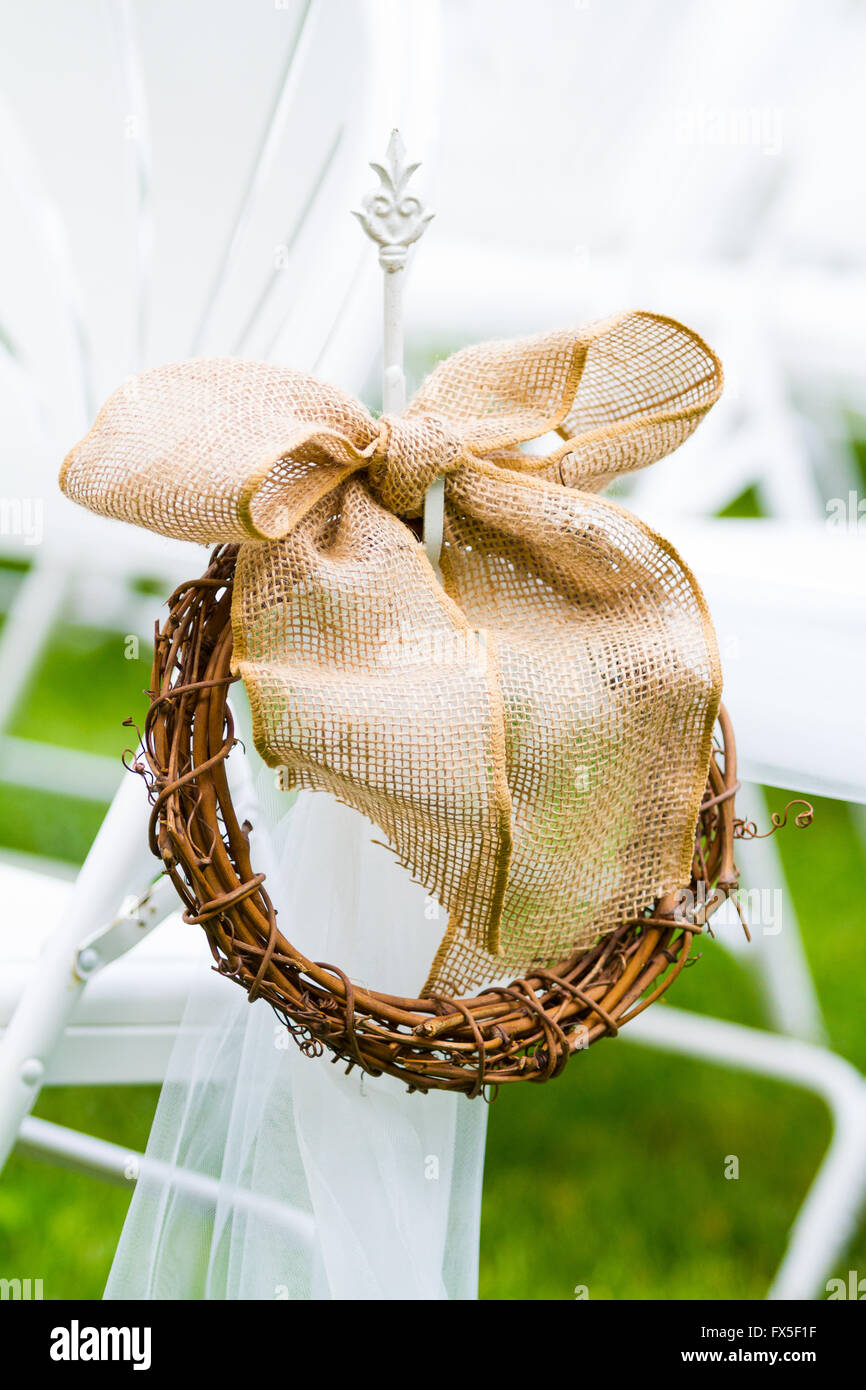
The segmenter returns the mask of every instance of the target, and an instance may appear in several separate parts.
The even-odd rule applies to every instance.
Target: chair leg
[[[620,1035],[632,1041],[771,1077],[821,1095],[831,1112],[834,1128],[831,1144],[790,1232],[787,1250],[768,1295],[772,1299],[816,1298],[822,1290],[825,1278],[853,1236],[866,1194],[866,1081],[853,1065],[828,1050],[800,1040],[718,1020],[663,1005],[644,1012]]]
[[[61,570],[48,565],[36,564],[24,577],[9,608],[0,644],[0,729],[5,729],[38,662],[66,600],[69,577]]]
[[[740,956],[744,963],[757,967],[772,1024],[779,1031],[821,1046],[827,1046],[828,1035],[803,943],[795,908],[775,839],[770,837],[742,843],[738,853],[745,882],[747,921],[751,915],[747,890],[753,890],[758,908],[752,927],[753,943],[742,950],[742,933],[735,932],[733,940],[741,944]],[[770,821],[767,799],[761,787],[746,783],[737,794],[737,811],[763,828]],[[764,920],[764,906],[770,906],[771,920]]]
[[[0,1170],[14,1144],[23,1118],[29,1113],[39,1093],[52,1058],[86,982],[75,966],[79,947],[93,933],[112,921],[125,895],[143,893],[158,871],[156,862],[150,854],[146,841],[147,805],[144,785],[140,778],[125,776],[70,894],[64,918],[46,944],[0,1044]]]
[[[127,1189],[142,1179],[155,1179],[169,1183],[173,1190],[186,1194],[206,1208],[215,1208],[219,1202],[228,1198],[236,1209],[264,1219],[270,1224],[283,1229],[285,1236],[309,1248],[314,1238],[315,1224],[311,1214],[240,1187],[233,1189],[212,1177],[141,1154],[128,1151],[117,1145],[35,1117],[27,1117],[22,1122],[17,1144],[18,1151],[109,1182]]]

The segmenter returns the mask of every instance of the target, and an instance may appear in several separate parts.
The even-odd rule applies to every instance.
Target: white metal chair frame
[[[86,861],[71,890],[58,927],[25,984],[0,1041],[0,1168],[16,1142],[80,1169],[127,1181],[147,1163],[92,1138],[28,1117],[53,1062],[62,1053],[65,1033],[88,985],[109,963],[118,959],[177,908],[176,896],[164,879],[153,884],[156,868],[143,836],[147,807],[139,779],[123,777]],[[345,122],[338,127],[310,186],[300,198],[289,235],[279,244],[283,226],[275,225],[269,235],[287,255],[305,252],[298,264],[306,285],[317,265],[328,303],[308,306],[307,323],[294,324],[307,367],[360,392],[374,362],[382,331],[375,312],[376,270],[344,203],[346,182],[335,184],[336,155],[347,134]],[[410,8],[394,0],[355,0],[341,20],[362,18],[364,45],[348,52],[365,105],[352,135],[358,173],[396,117],[404,121],[422,147],[433,139],[438,55],[438,0],[417,0]],[[195,332],[191,351],[226,350],[211,324],[242,251],[245,236],[261,201],[283,210],[275,168],[289,117],[313,60],[328,68],[334,53],[333,9],[318,0],[298,0],[296,26],[288,42],[283,72],[254,163]],[[76,564],[92,567],[93,555],[70,553],[33,566],[14,597],[0,645],[0,730],[7,724],[67,599]],[[40,784],[39,759],[53,763],[52,788],[62,790],[64,781],[81,795],[81,770],[89,765],[91,794],[102,797],[108,779],[120,780],[120,768],[106,768],[104,761],[23,744],[6,736],[1,747],[23,782]],[[161,575],[169,587],[203,564],[198,548],[168,544],[155,537],[139,538],[132,567],[124,563],[125,535],[118,564],[108,566],[104,582],[121,587],[138,572]],[[233,350],[253,349],[280,360],[297,346],[280,326],[268,301],[276,287],[273,273],[251,308],[241,302],[241,326]],[[151,275],[150,159],[145,145],[139,161],[137,345],[142,349]],[[59,277],[69,290],[66,306],[80,348],[85,417],[94,412],[90,359],[63,244],[53,244]],[[119,34],[130,111],[141,113],[144,97],[128,3],[118,0]],[[266,1203],[269,1216],[303,1239],[310,1223],[300,1214]],[[214,1186],[187,1174],[176,1179],[209,1198]],[[149,1056],[134,1080],[159,1079]],[[160,1063],[164,1064],[171,1036],[161,1036]],[[262,1202],[239,1192],[238,1203],[262,1207]],[[262,320],[272,320],[270,336],[262,340]],[[318,230],[311,249],[308,224],[313,220]],[[320,196],[330,181],[329,203]]]
[[[54,1077],[64,1038],[73,1039],[101,970],[122,957],[174,909],[174,897],[163,880],[151,887],[154,865],[143,843],[144,793],[135,779],[124,779],[72,891],[61,923],[39,968],[25,988],[0,1045],[0,1165],[13,1146],[127,1185],[148,1166],[148,1159],[28,1116],[43,1081]],[[623,1034],[633,1041],[776,1078],[818,1093],[829,1107],[834,1125],[833,1141],[791,1232],[789,1247],[770,1294],[774,1298],[812,1296],[849,1237],[866,1187],[863,1153],[866,1136],[866,1085],[857,1070],[823,1047],[820,1011],[790,909],[788,930],[769,954],[759,943],[758,953],[776,1035],[665,1007],[648,1011]],[[34,568],[14,606],[0,649],[0,677],[3,673],[3,653],[16,652],[15,673],[32,666],[60,609],[69,571],[45,566]],[[754,477],[773,497],[791,496],[790,478],[785,492],[775,478],[773,458],[763,454],[759,446],[749,445],[749,461],[735,472],[739,487]],[[298,1239],[310,1239],[309,1219],[275,1206],[271,1215]],[[191,1174],[172,1175],[208,1202],[214,1198],[214,1183]],[[760,876],[784,884],[771,844],[762,846]],[[269,135],[246,194],[253,201],[268,172]],[[282,95],[273,114],[271,131],[285,109],[293,80],[290,60]],[[220,271],[224,274],[242,231],[245,213],[242,207]],[[7,714],[16,699],[15,680],[0,678]],[[798,449],[799,498],[809,495],[806,464]],[[454,304],[454,282],[436,285],[436,293]],[[133,892],[135,904],[118,915],[118,906]],[[306,5],[296,48],[302,57]],[[798,786],[797,768],[791,767],[786,782]],[[148,212],[145,203],[140,214],[146,231]],[[707,506],[719,506],[720,498],[707,496]],[[866,801],[866,785],[857,783],[861,800]],[[325,360],[332,345],[326,342],[320,357]],[[812,790],[807,777],[802,790]]]

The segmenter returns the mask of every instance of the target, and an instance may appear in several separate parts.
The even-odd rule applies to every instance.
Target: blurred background
[[[204,552],[91,518],[57,495],[57,468],[108,392],[137,367],[203,351],[261,356],[319,372],[378,404],[379,336],[375,258],[350,216],[397,121],[436,219],[417,252],[406,294],[409,384],[417,384],[440,356],[487,336],[515,336],[636,306],[680,318],[707,338],[724,360],[728,389],[710,419],[677,455],[621,484],[616,494],[676,542],[704,584],[719,632],[728,702],[740,739],[745,808],[763,831],[793,797],[809,797],[815,823],[741,848],[752,947],[729,913],[663,1004],[793,1038],[864,1070],[866,750],[859,714],[866,648],[866,253],[862,167],[866,5],[859,0],[725,0],[253,0],[90,0],[25,7],[3,0],[5,47],[0,59],[0,197],[0,891],[0,1024],[7,1024],[122,776],[119,760],[145,710],[150,636],[173,584],[203,569]],[[481,1246],[481,1297],[492,1299],[655,1298],[763,1298],[834,1131],[814,1084],[790,1084],[625,1037],[578,1056],[554,1086],[510,1088],[490,1109]],[[114,967],[125,986],[77,1021],[37,1103],[36,1115],[140,1151],[145,1145],[171,1035],[172,999],[144,1008],[132,956]],[[16,1152],[0,1177],[0,1270],[42,1277],[46,1299],[100,1297],[130,1193]],[[860,1187],[849,1173],[837,1216],[845,1237],[814,1293],[866,1266]]]

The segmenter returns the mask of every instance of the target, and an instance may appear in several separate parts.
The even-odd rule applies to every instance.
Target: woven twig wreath
[[[539,969],[506,987],[488,988],[473,998],[401,998],[354,986],[339,966],[309,960],[281,935],[262,875],[250,863],[248,827],[239,823],[231,801],[225,763],[236,742],[227,696],[232,677],[230,609],[236,546],[218,547],[204,576],[180,587],[169,600],[170,614],[156,641],[150,704],[142,743],[147,765],[134,764],[148,779],[152,806],[149,840],[185,903],[185,921],[203,926],[219,972],[242,984],[251,998],[266,998],[304,1052],[315,1055],[328,1048],[335,1057],[375,1075],[385,1073],[401,1078],[413,1090],[443,1089],[479,1095],[485,1088],[520,1080],[541,1082],[560,1074],[570,1054],[617,1030],[661,996],[689,961],[692,941],[737,882],[733,857],[736,762],[733,732],[724,709],[719,716],[720,741],[712,760],[696,833],[690,890],[694,910],[664,901],[645,917],[627,919],[620,928],[551,970]]]

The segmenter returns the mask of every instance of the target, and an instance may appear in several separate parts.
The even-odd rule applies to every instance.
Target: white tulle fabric
[[[475,1299],[486,1108],[485,1103],[439,1093],[410,1095],[401,1084],[302,1055],[265,1002],[248,1003],[245,993],[201,966],[170,1063],[147,1148],[147,1160],[133,1197],[107,1285],[106,1299]],[[235,807],[252,823],[252,862],[266,873],[283,931],[311,958],[337,963],[355,980],[400,995],[416,991],[443,930],[438,907],[375,840],[380,834],[369,821],[321,793],[302,793],[290,807],[273,774],[251,753],[230,759]],[[199,1175],[209,1180],[209,1193],[193,1190]]]

